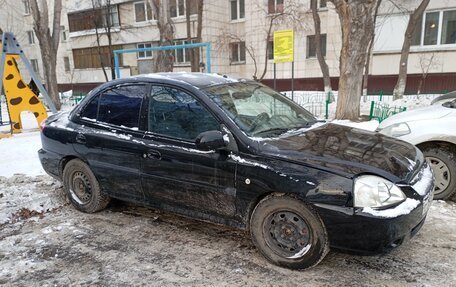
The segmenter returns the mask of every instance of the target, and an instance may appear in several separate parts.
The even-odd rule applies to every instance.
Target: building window
[[[170,13],[171,17],[185,16],[185,0],[170,0],[169,4],[170,8]]]
[[[134,4],[135,18],[135,22],[142,22],[149,21],[155,18],[152,12],[152,9],[150,4],[147,0],[147,2],[141,1],[143,2],[135,2]]]
[[[67,31],[65,30],[65,26],[61,26],[61,41],[63,42],[67,41]]]
[[[244,19],[245,17],[245,1],[243,0],[230,0],[231,10],[231,20],[235,20]]]
[[[268,14],[284,13],[284,0],[268,0]]]
[[[149,59],[153,57],[153,52],[151,51],[141,51],[143,52],[138,52],[137,57],[139,59]],[[151,48],[152,46],[152,44],[150,43],[139,43],[141,44],[137,44],[137,48],[140,49],[147,48]]]
[[[33,71],[37,74],[39,73],[39,69],[38,60],[36,59],[30,59],[30,62],[32,66]]]
[[[35,39],[34,32],[33,30],[29,30],[28,32],[27,30],[27,35],[29,45],[30,44],[35,44]]]
[[[307,36],[307,58],[314,58],[317,56],[316,54],[315,35],[309,35],[311,36]],[[321,46],[321,51],[324,58],[326,55],[326,44],[327,40],[326,34],[321,34],[320,40]]]
[[[24,12],[25,15],[29,15],[31,11],[30,8],[30,1],[28,0],[23,0]]]
[[[68,14],[69,27],[69,31],[72,32],[91,30],[98,28],[107,27],[116,27],[120,25],[119,19],[119,15],[117,5],[109,7],[109,12],[107,7],[97,8],[92,10],[80,12],[72,13]]]
[[[177,49],[173,51],[174,55],[174,63],[179,64],[186,64],[190,63],[190,56],[189,51],[194,48],[189,49],[185,48],[186,49]],[[182,45],[190,43],[187,41],[189,40],[176,40],[178,41],[174,41],[174,45]],[[191,42],[192,43],[196,43],[196,39],[192,39]]]
[[[230,44],[231,56],[231,63],[235,63],[233,64],[240,63],[245,63],[246,57],[245,42],[238,42],[236,43],[232,43]]]
[[[456,10],[447,10],[445,11],[435,11],[426,13],[423,17],[423,20],[418,23],[413,38],[412,45],[419,46],[426,46],[447,45],[456,44]]]
[[[64,62],[64,68],[65,72],[70,72],[71,68],[70,70],[70,62],[69,57],[65,57],[63,58]]]
[[[273,60],[274,58],[274,48],[273,41],[269,41],[268,44],[268,58],[269,60]]]
[[[169,3],[170,14],[172,18],[185,16],[186,2],[186,0],[170,0]],[[190,15],[197,14],[198,12],[198,0],[191,0],[189,1],[190,7],[189,6],[190,11]]]
[[[74,66],[75,69],[100,68],[103,66],[107,67],[111,67],[111,59],[112,51],[110,54],[110,50],[108,46],[101,47],[96,47],[77,49],[72,50],[73,54]],[[116,45],[111,47],[111,51],[123,49],[121,45]],[[119,57],[119,65],[122,66],[122,57]]]
[[[320,0],[319,3],[319,8],[327,8],[327,0]]]

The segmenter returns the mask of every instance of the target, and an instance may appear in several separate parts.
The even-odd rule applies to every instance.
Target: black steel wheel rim
[[[70,191],[72,198],[80,204],[85,204],[89,203],[92,196],[92,187],[88,176],[84,173],[80,171],[75,171],[77,172],[74,172],[71,178],[70,187]]]
[[[311,237],[311,228],[303,218],[303,217],[292,211],[283,210],[285,211],[278,211],[270,214],[265,220],[263,226],[263,233],[266,243],[273,252],[281,257],[290,258],[299,258],[306,254],[310,247]]]

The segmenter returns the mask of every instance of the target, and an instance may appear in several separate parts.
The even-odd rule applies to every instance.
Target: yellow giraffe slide
[[[32,112],[37,120],[38,127],[47,117],[47,113],[45,107],[34,92],[30,88],[27,84],[24,83],[17,65],[17,59],[19,59],[19,55],[13,55],[6,55],[4,72],[3,75],[3,85],[9,111],[11,124],[13,133],[20,133],[22,129],[22,124],[20,115],[24,111],[28,111]]]

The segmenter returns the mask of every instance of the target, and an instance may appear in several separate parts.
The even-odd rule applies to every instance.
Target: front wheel
[[[293,269],[304,269],[312,267],[316,265],[325,257],[329,250],[329,243],[327,233],[322,221],[316,212],[308,205],[301,201],[288,196],[272,195],[260,201],[253,211],[250,221],[250,231],[253,242],[257,248],[268,260],[277,265]]]
[[[110,198],[101,191],[99,184],[95,176],[87,164],[78,159],[73,159],[65,165],[63,173],[63,180],[64,188],[70,201],[75,208],[83,212],[92,213],[102,210],[108,205]]]
[[[456,153],[456,149],[446,145],[427,145],[420,147],[424,155],[429,161],[435,177],[435,182],[434,199],[439,200],[446,200],[451,198],[456,192],[456,162],[455,157]]]

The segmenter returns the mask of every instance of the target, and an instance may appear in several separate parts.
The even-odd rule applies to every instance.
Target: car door
[[[150,202],[159,203],[163,208],[176,210],[180,209],[201,211],[205,213],[213,213],[221,215],[234,215],[236,191],[235,186],[235,162],[230,160],[226,151],[202,151],[197,149],[194,140],[200,132],[220,129],[220,124],[216,119],[191,93],[171,86],[153,85],[148,100],[147,113],[147,131],[144,138],[145,150],[141,165],[143,189]]]
[[[144,201],[144,195],[141,189],[140,170],[140,162],[143,150],[138,141],[144,137],[144,129],[139,128],[141,121],[140,116],[145,96],[148,90],[148,85],[141,83],[132,83],[130,84],[120,85],[104,90],[94,97],[79,114],[80,127],[77,131],[74,147],[81,157],[86,160],[99,181],[101,188],[111,196],[132,201]]]

